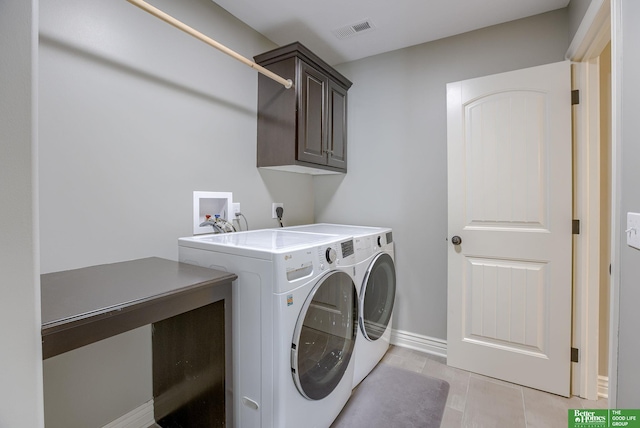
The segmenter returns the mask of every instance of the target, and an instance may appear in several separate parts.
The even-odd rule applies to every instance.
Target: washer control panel
[[[326,249],[325,253],[325,257],[326,261],[330,264],[332,264],[336,261],[337,257],[337,253],[335,249],[330,247]]]
[[[285,253],[283,256],[287,280],[291,282],[307,277],[313,274],[319,272],[344,264],[354,264],[355,256],[353,239],[345,239],[340,241],[312,248]]]

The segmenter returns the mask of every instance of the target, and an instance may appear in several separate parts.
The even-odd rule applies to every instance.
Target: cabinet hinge
[[[573,348],[572,346],[571,351],[571,362],[579,362],[579,352],[578,348]]]
[[[572,90],[571,93],[571,103],[572,105],[576,105],[580,103],[580,99],[579,90]]]
[[[576,235],[579,234],[580,234],[580,221],[579,219],[576,219],[572,220],[572,234]]]

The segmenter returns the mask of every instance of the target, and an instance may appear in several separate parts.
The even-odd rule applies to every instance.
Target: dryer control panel
[[[393,240],[392,232],[387,232],[376,236],[375,241],[376,245],[380,248],[387,244],[392,244]]]

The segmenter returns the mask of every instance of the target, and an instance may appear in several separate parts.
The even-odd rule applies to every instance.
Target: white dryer
[[[353,242],[351,238],[277,230],[259,230],[238,233],[179,238],[179,260],[183,262],[233,272],[239,276],[233,285],[232,303],[233,381],[233,426],[243,428],[328,428],[348,401],[352,388],[354,363],[352,358],[357,334],[357,293],[353,276],[338,267],[342,264],[353,264],[355,259]]]
[[[317,233],[347,237],[351,236],[354,240],[356,260],[355,271],[359,302],[359,329],[355,350],[354,387],[358,385],[371,371],[382,358],[389,348],[392,325],[392,313],[395,299],[396,287],[396,279],[393,236],[391,228],[370,227],[322,223],[316,224],[288,227],[284,229],[302,232]]]

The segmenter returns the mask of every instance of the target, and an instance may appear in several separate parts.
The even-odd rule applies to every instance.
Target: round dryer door
[[[394,303],[396,288],[396,276],[394,262],[389,254],[381,252],[374,260],[369,267],[365,275],[360,295],[360,316],[359,321],[361,330],[365,338],[370,341],[374,341],[380,338],[384,333],[389,323],[392,313]]]
[[[292,343],[292,372],[295,384],[302,395],[310,400],[319,400],[329,395],[340,382],[347,368],[353,352],[357,330],[357,298],[355,284],[349,275],[341,271],[334,271],[322,278],[309,295],[302,309],[297,322]]]

